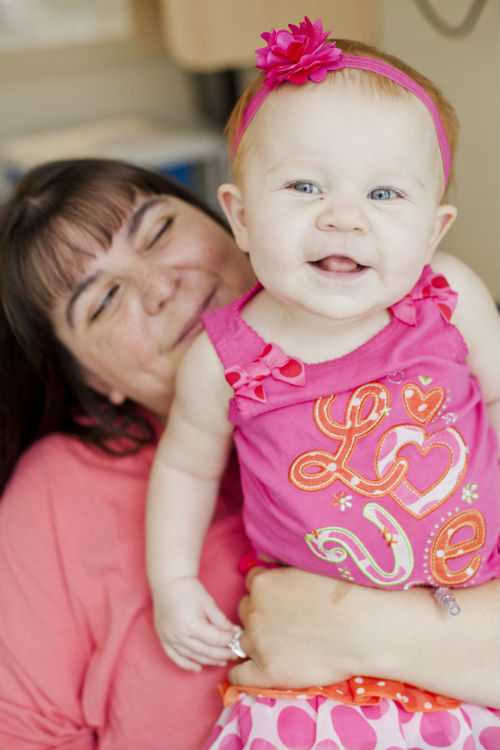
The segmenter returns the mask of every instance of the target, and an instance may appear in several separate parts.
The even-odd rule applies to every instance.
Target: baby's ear
[[[242,251],[248,253],[248,234],[245,219],[245,214],[243,198],[240,190],[235,184],[229,183],[223,183],[218,190],[218,199],[232,230],[237,244]]]
[[[457,209],[455,206],[448,204],[442,204],[437,207],[434,225],[429,241],[429,261],[433,255],[442,240],[453,224],[457,216]]]

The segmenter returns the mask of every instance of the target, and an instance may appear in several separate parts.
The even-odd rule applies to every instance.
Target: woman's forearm
[[[359,612],[360,617],[369,618],[371,631],[363,650],[358,637],[359,671],[411,683],[432,691],[474,703],[500,708],[500,581],[495,581],[476,588],[453,591],[461,607],[461,613],[455,617],[440,609],[427,589],[414,589],[408,592],[384,592],[368,589],[359,592],[359,602],[353,596],[350,602]]]
[[[291,569],[281,569],[260,573],[251,581],[250,594],[242,603],[241,616],[245,631],[242,642],[253,661],[238,666],[232,673],[233,682],[266,686],[299,687],[336,682],[357,674],[383,677],[413,684],[425,689],[474,703],[500,708],[500,580],[472,589],[454,591],[463,611],[454,617],[441,609],[427,589],[387,592],[338,581]]]

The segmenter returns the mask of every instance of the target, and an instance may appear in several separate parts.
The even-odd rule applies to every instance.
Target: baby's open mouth
[[[323,271],[332,273],[345,274],[354,274],[368,268],[347,256],[341,255],[330,255],[310,263],[311,265]]]

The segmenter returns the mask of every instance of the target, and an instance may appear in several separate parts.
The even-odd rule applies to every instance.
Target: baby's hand
[[[155,626],[164,649],[168,656],[181,668],[193,671],[200,671],[202,665],[224,666],[228,659],[235,659],[234,655],[227,645],[231,637],[238,628],[227,619],[198,579],[194,577],[184,577],[165,584],[159,589],[153,590]]]

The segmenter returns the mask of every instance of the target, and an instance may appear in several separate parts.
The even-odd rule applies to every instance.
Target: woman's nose
[[[179,285],[180,281],[175,273],[163,271],[158,271],[145,274],[139,279],[142,302],[144,309],[148,315],[157,315],[174,296]]]
[[[345,232],[356,232],[365,233],[368,229],[368,225],[367,220],[360,206],[353,200],[337,200],[327,199],[324,203],[317,217],[317,227],[322,231],[331,231],[335,230]]]

